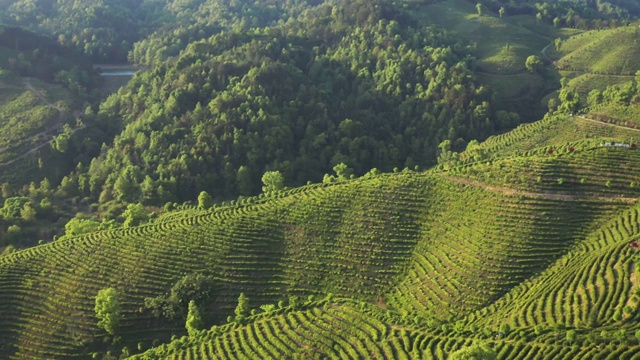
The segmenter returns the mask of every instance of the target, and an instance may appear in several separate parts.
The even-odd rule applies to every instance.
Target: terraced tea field
[[[555,63],[560,70],[579,71],[598,74],[619,75],[632,75],[640,69],[637,60],[640,50],[637,41],[640,36],[637,30],[637,26],[629,26],[612,29],[588,31],[574,36],[564,41],[554,56],[558,57]]]
[[[479,342],[489,342],[501,359],[637,358],[638,306],[636,258],[629,243],[638,237],[639,150],[599,146],[602,139],[620,139],[635,131],[574,117],[551,117],[493,138],[460,155],[463,164],[448,171],[402,172],[327,184],[318,184],[231,202],[206,211],[189,208],[162,215],[154,223],[132,228],[104,231],[55,242],[0,258],[0,337],[7,340],[0,346],[0,356],[8,358],[67,358],[120,354],[124,346],[128,355],[152,348],[144,356],[183,359],[206,358],[443,358],[459,348]],[[183,276],[197,272],[213,276],[215,283],[206,330],[188,338],[182,323],[155,318],[145,307],[145,298],[163,295]],[[114,339],[97,326],[93,305],[98,291],[113,286],[121,295],[123,321]],[[233,316],[241,291],[250,299],[251,316],[237,320]],[[484,151],[484,160],[474,161],[472,152]]]

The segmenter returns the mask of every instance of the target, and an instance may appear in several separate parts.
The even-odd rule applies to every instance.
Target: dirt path
[[[620,128],[625,130],[636,131],[640,131],[640,129],[636,129],[628,127],[615,124],[612,124],[592,119],[582,116],[577,116],[577,117],[583,120],[596,123],[599,124],[608,126]]]
[[[488,184],[472,179],[461,177],[448,175],[444,173],[440,173],[439,175],[448,180],[450,180],[461,184],[483,189],[489,191],[512,196],[523,196],[533,198],[542,198],[546,199],[567,201],[584,200],[588,200],[621,203],[635,203],[640,199],[636,198],[608,196],[597,196],[574,194],[565,194],[549,192],[531,192],[493,185]]]

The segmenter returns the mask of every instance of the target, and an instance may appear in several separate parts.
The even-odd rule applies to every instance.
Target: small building
[[[605,142],[600,144],[602,145],[600,146],[611,147],[630,148],[632,147],[631,144],[614,142]]]

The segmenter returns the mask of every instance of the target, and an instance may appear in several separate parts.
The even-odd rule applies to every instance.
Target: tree
[[[188,312],[185,326],[187,330],[188,336],[192,337],[198,334],[203,327],[203,322],[198,308],[194,300],[191,300],[188,305]]]
[[[353,173],[353,170],[343,163],[339,163],[333,167],[333,169],[337,176],[338,180],[346,180],[350,178]]]
[[[144,207],[141,203],[136,204],[128,204],[127,209],[123,212],[122,216],[124,220],[123,226],[126,228],[140,225],[140,224],[149,220],[149,216],[146,211]]]
[[[627,342],[627,337],[626,330],[624,329],[618,329],[620,330],[616,331],[614,335],[621,345]]]
[[[20,213],[23,220],[28,221],[33,221],[35,218],[37,214],[35,209],[33,208],[29,202],[28,202],[26,203],[25,203]]]
[[[264,185],[261,190],[265,193],[282,190],[284,189],[284,178],[282,174],[278,171],[266,171],[262,177],[262,181]]]
[[[570,345],[574,343],[572,342],[575,342],[576,338],[576,331],[574,330],[570,330],[566,332],[566,337],[567,343],[568,341]]]
[[[21,217],[21,213],[25,205],[31,201],[26,197],[10,197],[5,200],[4,205],[0,210],[0,214],[6,219],[16,219]]]
[[[509,324],[508,323],[504,323],[500,325],[500,329],[499,329],[501,333],[505,336],[509,335],[511,331],[511,328]]]
[[[245,296],[245,294],[244,293],[240,293],[238,300],[238,304],[234,311],[236,315],[236,321],[241,320],[245,317],[247,317],[250,313],[249,302],[249,298]]]
[[[601,103],[603,99],[603,96],[601,91],[597,89],[592,89],[589,93],[587,97],[587,102],[589,106],[593,106],[597,105]]]
[[[451,353],[448,358],[450,360],[493,360],[497,359],[497,353],[490,347],[486,344],[475,344],[473,345],[464,347],[456,351]]]
[[[253,185],[251,173],[250,169],[246,166],[243,165],[238,168],[236,179],[238,184],[237,185],[238,191],[240,195],[249,196],[253,193]]]
[[[203,191],[199,194],[198,199],[198,209],[202,210],[211,208],[213,204],[213,201],[211,197],[206,191]]]
[[[203,306],[212,303],[215,289],[215,280],[213,276],[206,276],[200,273],[193,273],[185,276],[180,279],[173,285],[168,294],[163,295],[152,298],[145,298],[145,307],[151,310],[153,314],[157,317],[163,316],[173,320],[184,320],[188,312],[188,303],[193,300],[200,311],[205,310],[204,312],[199,312],[200,316],[206,316],[206,310]]]
[[[477,3],[476,5],[476,9],[479,16],[481,16],[482,15],[483,7],[481,3]]]
[[[560,90],[559,99],[561,103],[558,110],[562,112],[574,113],[578,110],[580,101],[580,97],[578,93],[574,91],[569,90],[569,89],[565,87]]]
[[[75,217],[70,219],[65,226],[65,234],[61,238],[68,238],[96,231],[100,229],[100,223],[97,221],[89,219],[82,219]]]
[[[557,51],[559,51],[562,45],[562,39],[560,38],[556,38],[554,41],[554,46]]]
[[[538,70],[542,64],[542,61],[540,57],[536,55],[532,55],[526,58],[525,65],[526,69],[530,72],[534,72]]]
[[[117,290],[113,288],[107,288],[99,291],[95,299],[95,314],[98,319],[98,326],[106,330],[109,334],[114,335],[118,330],[119,324],[122,319],[121,306]]]

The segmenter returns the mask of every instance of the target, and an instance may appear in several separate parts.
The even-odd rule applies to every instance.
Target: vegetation
[[[0,28],[0,248],[0,357],[6,358],[263,359],[365,358],[512,359],[638,358],[640,293],[637,282],[640,153],[637,147],[640,73],[635,60],[637,29],[632,23],[640,12],[634,1],[439,1],[191,1],[7,1],[0,21],[11,25]],[[136,71],[127,84],[104,99],[91,62],[122,63],[127,59]]]

